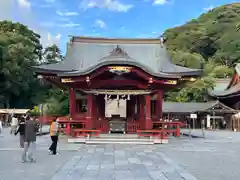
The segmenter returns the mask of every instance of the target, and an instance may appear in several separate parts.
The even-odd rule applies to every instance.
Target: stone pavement
[[[202,132],[202,129],[192,129],[190,133],[189,129],[181,129],[181,133],[187,135],[191,134],[192,136],[202,138],[212,139],[212,140],[214,139],[231,141],[232,140],[240,141],[240,133],[238,132],[229,131],[225,130],[203,130]]]
[[[135,179],[146,180],[150,179],[167,180],[197,180],[194,177],[167,157],[164,153],[159,151],[160,146],[132,145],[94,145],[72,144],[67,144],[64,139],[60,141],[59,148],[60,156],[52,156],[48,155],[48,148],[51,142],[49,136],[41,136],[37,138],[37,152],[36,154],[37,162],[24,164],[20,162],[22,150],[19,146],[18,136],[14,136],[9,134],[8,130],[5,129],[2,135],[0,133],[0,180],[68,180],[72,179],[76,180],[102,180]]]
[[[240,158],[239,154],[240,146],[240,133],[232,132],[220,132],[212,133],[215,138],[190,138],[186,137],[176,138],[170,138],[169,144],[153,145],[96,145],[68,144],[64,138],[59,143],[60,156],[49,156],[47,151],[51,142],[49,136],[41,136],[37,138],[37,163],[33,164],[29,163],[23,165],[20,161],[22,150],[19,146],[18,136],[10,135],[7,130],[2,134],[0,134],[0,180],[57,180],[61,180],[65,178],[65,180],[104,179],[130,179],[153,179],[166,180],[177,179],[185,180],[181,176],[187,179],[212,180],[238,180],[240,176]]]
[[[163,153],[158,151],[154,146],[126,145],[115,145],[109,144],[107,145],[84,145],[78,155],[72,158],[55,174],[51,180],[76,180],[74,179],[83,180],[149,180],[196,180],[196,178],[187,172],[171,160]]]

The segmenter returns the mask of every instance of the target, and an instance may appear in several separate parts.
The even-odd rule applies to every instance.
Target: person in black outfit
[[[19,132],[20,136],[20,147],[23,148],[24,146],[24,142],[25,128],[25,118],[23,117],[21,117],[19,126],[16,132],[15,133],[16,136]]]

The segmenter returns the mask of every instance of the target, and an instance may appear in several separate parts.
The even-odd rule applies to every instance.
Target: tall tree
[[[45,61],[47,63],[55,63],[59,62],[63,60],[63,56],[62,56],[60,48],[55,44],[53,44],[53,45],[46,48],[45,49],[43,55],[44,60],[42,61]]]
[[[33,73],[29,67],[33,65],[39,64],[40,56],[42,47],[40,43],[40,35],[37,34],[30,30],[25,26],[19,23],[13,23],[9,21],[0,21],[0,37],[1,61],[1,65],[0,72],[2,75],[2,81],[0,81],[1,90],[0,94],[4,97],[4,103],[5,107],[15,107],[16,104],[13,102],[22,102],[26,108],[33,104],[30,99],[38,92],[39,88],[39,84]],[[35,94],[30,93],[28,92],[36,90]]]

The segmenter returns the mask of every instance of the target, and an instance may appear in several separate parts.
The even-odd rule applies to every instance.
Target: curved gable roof
[[[172,63],[170,58],[165,47],[161,44],[159,39],[112,39],[94,38],[74,37],[72,42],[68,44],[67,53],[64,61],[56,64],[45,65],[37,67],[34,67],[38,70],[55,71],[61,73],[58,75],[65,76],[80,75],[89,73],[99,67],[106,65],[112,65],[119,64],[132,65],[141,68],[148,73],[158,77],[167,77],[190,76],[194,76],[201,75],[202,70],[196,69],[198,70],[175,65]]]

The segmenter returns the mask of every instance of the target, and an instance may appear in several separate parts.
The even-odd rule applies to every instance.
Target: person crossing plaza
[[[59,125],[57,121],[55,120],[57,119],[54,119],[50,126],[50,135],[52,142],[51,146],[49,148],[49,154],[55,155],[59,154],[57,152],[58,134],[59,136]]]
[[[20,147],[23,148],[24,148],[24,141],[25,127],[25,118],[23,117],[21,117],[19,126],[16,132],[15,133],[16,136],[19,132],[20,136],[19,137],[20,139]]]
[[[27,162],[27,157],[29,161],[30,159],[30,162],[36,162],[35,156],[36,146],[36,132],[37,130],[35,121],[29,116],[27,116],[26,121],[24,137],[24,150],[22,156],[22,161],[23,163]]]

